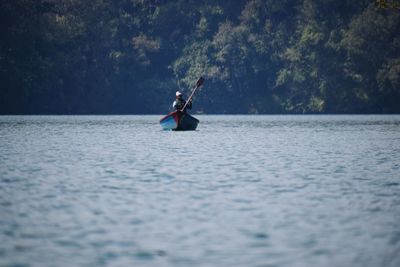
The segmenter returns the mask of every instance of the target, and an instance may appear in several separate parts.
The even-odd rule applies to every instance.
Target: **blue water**
[[[197,116],[201,121],[196,132],[163,132],[158,123],[160,116],[0,116],[0,266],[271,266],[372,266],[400,266],[400,116],[205,116]]]

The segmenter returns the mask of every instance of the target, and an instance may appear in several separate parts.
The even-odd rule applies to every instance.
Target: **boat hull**
[[[186,113],[184,113],[178,110],[179,111],[175,111],[168,114],[160,120],[160,124],[163,129],[166,130],[185,131],[196,130],[199,120],[190,115]]]

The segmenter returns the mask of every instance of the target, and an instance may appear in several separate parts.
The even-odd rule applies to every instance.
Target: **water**
[[[0,120],[0,266],[267,266],[400,266],[400,116],[197,116],[201,121],[196,132],[162,132],[156,116],[4,116]]]

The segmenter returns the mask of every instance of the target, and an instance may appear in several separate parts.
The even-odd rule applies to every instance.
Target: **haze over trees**
[[[0,24],[2,36],[0,40],[0,114],[101,114],[166,113],[173,99],[175,91],[180,87],[187,95],[199,76],[207,78],[204,87],[195,97],[194,108],[196,112],[213,113],[400,113],[400,2],[393,1],[355,0],[247,0],[175,0],[0,0]]]

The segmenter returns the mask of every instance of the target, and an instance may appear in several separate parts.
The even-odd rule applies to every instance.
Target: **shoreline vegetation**
[[[70,115],[109,114],[166,114],[178,89],[189,95],[190,89],[200,76],[206,77],[205,85],[195,96],[193,114],[400,114],[400,1],[378,0],[345,1],[327,0],[318,1],[306,0],[240,0],[236,1],[208,0],[199,1],[129,0],[95,0],[91,1],[77,0],[7,0],[0,3],[0,27],[3,35],[0,41],[0,114],[61,114]]]

